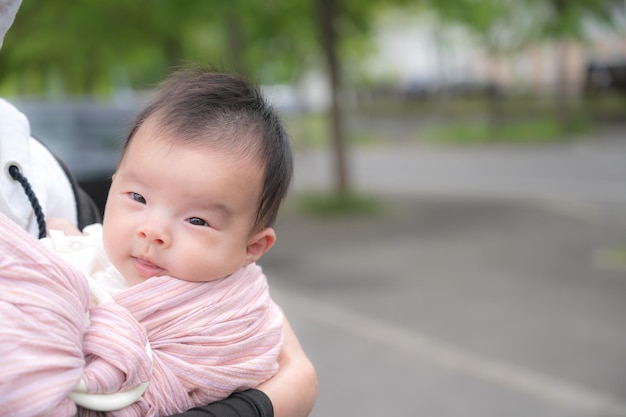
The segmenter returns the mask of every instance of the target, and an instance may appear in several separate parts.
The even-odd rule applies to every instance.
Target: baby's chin
[[[150,277],[130,276],[126,276],[125,278],[128,285],[130,287],[141,284],[154,277]]]

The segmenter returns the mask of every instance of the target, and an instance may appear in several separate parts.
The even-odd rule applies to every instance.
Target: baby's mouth
[[[152,262],[150,260],[138,257],[132,257],[133,265],[137,273],[142,277],[147,278],[163,275],[164,269],[160,267]]]

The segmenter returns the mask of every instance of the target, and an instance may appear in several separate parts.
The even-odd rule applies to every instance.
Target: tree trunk
[[[567,65],[568,56],[567,43],[563,38],[559,38],[556,42],[557,53],[555,55],[557,62],[557,66],[555,100],[556,118],[562,133],[568,134],[571,130],[571,120],[568,102],[568,76]]]
[[[230,55],[230,62],[232,66],[232,70],[236,73],[248,77],[249,75],[243,58],[244,44],[244,36],[242,32],[240,19],[234,10],[229,10],[226,17],[227,25],[227,30],[228,44]]]
[[[340,77],[341,70],[336,50],[337,38],[336,28],[334,23],[337,11],[337,0],[317,0],[317,7],[321,40],[323,51],[327,64],[331,90],[331,106],[330,110],[331,130],[331,136],[335,160],[335,190],[338,195],[345,195],[349,192],[343,123],[341,108],[340,93],[341,82]]]
[[[501,75],[503,70],[504,60],[500,53],[495,50],[491,53],[492,64],[491,71],[487,80],[486,100],[487,102],[487,129],[490,140],[499,140],[502,129],[506,123],[503,98],[499,89],[501,82]]]
[[[169,73],[172,69],[180,64],[180,60],[182,56],[182,46],[181,41],[176,37],[172,36],[168,36],[162,41],[163,47],[163,52],[165,60],[167,66],[166,69]]]
[[[556,39],[556,51],[555,55],[556,63],[556,77],[555,104],[556,118],[561,132],[566,134],[571,131],[571,118],[569,112],[567,88],[568,74],[567,68],[568,64],[568,51],[566,39],[562,31]],[[553,0],[556,11],[562,20],[567,13],[568,0]]]

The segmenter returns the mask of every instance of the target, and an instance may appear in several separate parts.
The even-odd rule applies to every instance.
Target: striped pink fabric
[[[74,415],[74,405],[66,397],[82,376],[90,392],[117,392],[149,379],[148,389],[139,401],[124,409],[107,414],[113,416],[161,416],[183,411],[191,407],[224,398],[234,391],[254,387],[277,372],[277,358],[282,342],[282,313],[269,297],[267,282],[259,266],[253,263],[220,282],[194,283],[166,277],[156,277],[115,295],[116,303],[104,303],[89,310],[91,325],[85,330],[85,313],[88,302],[88,291],[84,278],[29,235],[0,215],[0,318],[3,322],[0,332],[0,408],[3,416]],[[154,355],[151,363],[145,350],[146,336],[149,340]],[[94,416],[100,414],[79,408],[80,416]]]
[[[282,342],[282,313],[269,297],[267,282],[259,266],[252,264],[221,281],[202,283],[189,282],[166,277],[156,277],[114,296],[117,302],[104,304],[91,310],[92,325],[85,335],[85,352],[95,358],[86,367],[84,378],[90,392],[111,392],[131,387],[144,380],[140,377],[149,366],[138,328],[126,326],[134,335],[123,335],[116,324],[109,326],[109,317],[117,314],[109,309],[126,308],[146,331],[153,353],[153,367],[148,388],[140,400],[125,409],[108,414],[114,416],[161,416],[179,412],[223,398],[235,391],[254,387],[271,377],[278,369],[277,358]],[[122,374],[102,371],[107,368],[122,370]],[[85,410],[81,410],[81,415],[98,415]],[[110,340],[120,341],[111,345]]]
[[[68,266],[56,255],[0,213],[0,412],[2,416],[72,416],[77,408],[67,397],[81,377],[85,363],[82,351],[82,338],[85,327],[85,316],[89,300],[88,288],[82,274]]]

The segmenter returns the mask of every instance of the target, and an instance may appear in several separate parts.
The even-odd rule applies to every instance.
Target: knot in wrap
[[[83,349],[87,362],[83,377],[88,392],[102,394],[124,391],[149,380],[152,369],[152,361],[146,351],[147,336],[144,329],[127,309],[114,302],[105,302],[91,308],[89,314],[90,324],[85,333],[83,340]]]
[[[208,282],[189,282],[167,277],[155,277],[114,295],[117,304],[126,308],[142,325],[148,335],[153,357],[153,370],[147,389],[141,398],[130,406],[111,414],[117,416],[160,416],[173,414],[226,397],[235,391],[255,387],[272,376],[278,369],[277,359],[282,343],[282,313],[270,298],[266,278],[257,264],[250,264],[223,280]]]

